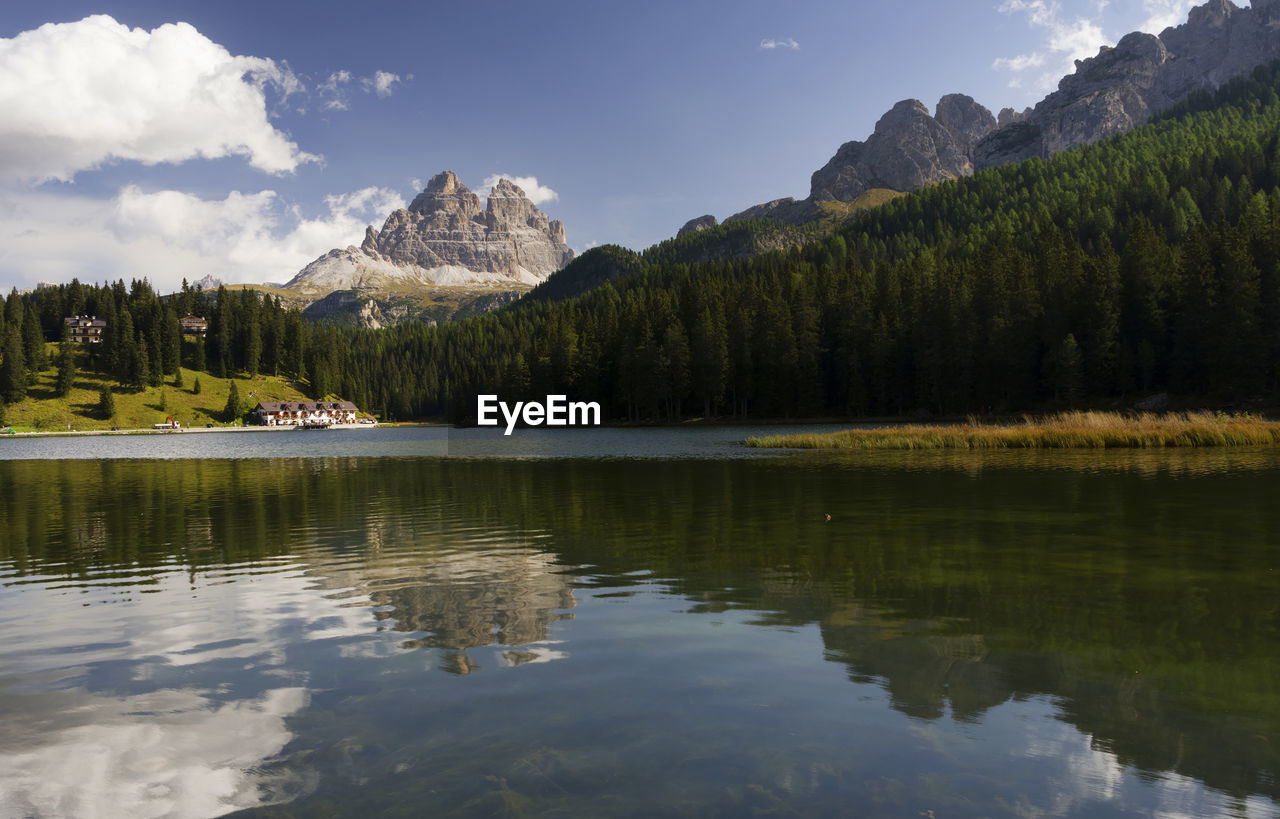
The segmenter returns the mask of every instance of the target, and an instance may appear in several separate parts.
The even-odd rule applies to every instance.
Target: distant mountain
[[[1155,35],[1137,32],[1126,35],[1114,48],[1103,48],[1096,57],[1076,62],[1076,72],[1061,79],[1058,89],[1025,114],[981,140],[974,150],[974,168],[980,170],[1034,157],[1047,158],[1064,149],[1091,143],[1148,122],[1152,115],[1198,91],[1214,90],[1228,80],[1280,56],[1280,0],[1253,0],[1250,8],[1240,8],[1225,0],[1213,0],[1190,11],[1188,22]]]
[[[725,220],[768,219],[796,225],[826,216],[847,217],[852,211],[884,202],[887,191],[908,192],[940,181],[1034,157],[1047,158],[1064,149],[1080,146],[1132,129],[1196,91],[1215,89],[1230,80],[1280,56],[1280,0],[1252,0],[1250,8],[1239,8],[1227,0],[1212,0],[1191,10],[1188,21],[1157,36],[1138,32],[1126,36],[1113,48],[1104,47],[1096,57],[1076,62],[1076,72],[1061,79],[1058,89],[1032,108],[1020,113],[1004,108],[998,118],[971,98],[957,93],[942,98],[933,115],[917,100],[902,100],[880,119],[868,140],[845,143],[825,166],[812,175],[810,196],[803,200],[784,198],[757,205]]]
[[[572,260],[574,254],[566,243],[563,223],[550,219],[533,204],[518,186],[503,178],[493,189],[484,208],[475,194],[465,187],[451,170],[437,174],[407,208],[390,213],[380,230],[368,227],[362,246],[334,249],[304,267],[285,287],[303,294],[320,296],[343,289],[384,290],[467,288],[473,290],[480,286],[521,291],[542,281]]]
[[[995,116],[971,97],[954,93],[940,99],[934,116],[919,100],[905,100],[898,103],[877,122],[874,132],[865,142],[851,141],[842,145],[833,158],[812,176],[810,197],[802,201],[786,198],[756,206],[731,217],[725,221],[767,218],[794,224],[815,219],[822,215],[824,203],[852,202],[872,190],[908,191],[973,172],[972,156],[975,144],[997,127]]]

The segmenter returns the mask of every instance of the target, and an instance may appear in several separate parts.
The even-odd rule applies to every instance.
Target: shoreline
[[[1035,418],[1027,416],[1019,423],[983,424],[974,418],[963,424],[930,425],[914,424],[884,426],[871,429],[850,429],[833,433],[751,437],[742,442],[746,447],[760,449],[839,450],[939,450],[1066,449],[1080,450],[1189,448],[1280,445],[1280,423],[1249,415],[1200,412],[1124,415],[1119,413],[1074,411]]]
[[[244,426],[188,427],[176,429],[123,428],[116,430],[69,430],[12,432],[0,434],[0,440],[14,438],[47,437],[119,436],[126,435],[166,435],[171,434],[273,432],[304,431],[302,427],[290,426],[267,426],[250,425]],[[396,427],[402,425],[394,424],[334,424],[325,428],[330,430],[347,429],[356,429],[369,430],[381,427]]]

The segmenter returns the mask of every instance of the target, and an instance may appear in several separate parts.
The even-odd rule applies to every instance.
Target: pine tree
[[[25,396],[28,382],[20,326],[9,321],[7,326],[3,360],[0,364],[0,395],[6,403],[14,403],[21,400]]]
[[[73,387],[76,374],[76,368],[74,359],[75,343],[65,338],[60,345],[56,393],[61,397],[69,395]]]
[[[23,341],[25,361],[28,371],[34,373],[42,372],[47,367],[47,357],[45,351],[45,341],[38,315],[31,306],[27,304],[23,321]]]
[[[226,421],[232,422],[238,419],[242,413],[241,409],[239,391],[236,383],[233,378],[230,383],[230,390],[223,414]]]
[[[200,379],[198,375],[194,379],[192,390],[193,395],[199,395],[202,390]]]
[[[100,391],[98,407],[99,414],[105,419],[109,420],[114,417],[116,411],[115,406],[113,392],[109,386],[104,386]]]

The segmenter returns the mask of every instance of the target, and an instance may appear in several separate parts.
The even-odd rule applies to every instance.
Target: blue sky
[[[293,0],[50,2],[6,5],[0,11],[0,256],[0,288],[28,287],[37,282],[148,277],[163,290],[210,273],[230,282],[283,281],[328,248],[359,242],[366,226],[409,201],[431,175],[451,168],[474,190],[501,174],[517,179],[552,217],[562,219],[575,250],[611,242],[638,249],[670,237],[688,219],[703,214],[728,215],[771,198],[808,195],[808,179],[846,140],[866,138],[881,114],[902,98],[919,98],[932,108],[944,93],[966,92],[994,111],[1033,104],[1080,58],[1136,29],[1155,31],[1186,18],[1188,0],[996,0],[904,3],[819,0],[588,2],[297,2]]]

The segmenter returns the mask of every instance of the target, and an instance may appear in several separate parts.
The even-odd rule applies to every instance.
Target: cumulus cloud
[[[326,197],[320,214],[306,214],[271,190],[248,193],[234,191],[220,199],[206,199],[178,190],[146,191],[134,185],[123,187],[113,199],[103,200],[38,191],[14,192],[0,197],[0,279],[26,285],[38,279],[69,281],[74,275],[84,282],[146,275],[159,289],[174,289],[183,277],[198,278],[211,272],[228,283],[288,280],[309,262],[330,249],[360,243],[367,225],[381,220],[391,211],[406,205],[396,191],[374,187]]]
[[[1059,78],[1074,71],[1074,61],[1096,55],[1100,47],[1109,42],[1098,20],[1085,17],[1069,17],[1063,14],[1059,0],[1005,0],[998,8],[1001,13],[1025,15],[1028,26],[1044,33],[1045,38],[1040,48],[1032,52],[1015,56],[995,59],[992,65],[994,69],[1011,73],[1010,87],[1021,87],[1028,85],[1039,91],[1047,91],[1055,87]],[[1095,4],[1094,8],[1100,13],[1106,4]]]
[[[1198,0],[1142,0],[1143,11],[1149,16],[1138,28],[1142,31],[1158,34],[1168,27],[1179,25],[1187,20],[1190,10],[1198,4]]]
[[[394,85],[403,81],[399,74],[378,70],[372,78],[367,78],[363,81],[367,89],[370,90],[379,97],[385,98],[390,96]]]
[[[490,175],[486,177],[482,186],[474,192],[483,200],[488,196],[490,192],[497,184],[500,179],[506,178],[523,190],[526,196],[533,204],[537,205],[558,200],[558,193],[552,189],[539,183],[535,176],[521,177],[503,173]]]
[[[303,87],[286,65],[264,58],[233,55],[186,23],[165,24],[153,30],[131,29],[106,15],[95,15],[74,23],[48,24],[0,42],[0,179],[23,182],[69,181],[78,173],[117,160],[135,160],[146,164],[177,163],[196,158],[245,157],[251,166],[270,173],[287,173],[319,157],[302,151],[269,121],[265,92],[268,87],[287,97]]]
[[[774,50],[779,48],[793,50],[799,50],[800,46],[798,42],[792,38],[788,38],[781,40],[770,38],[761,40],[759,47],[762,50]]]

